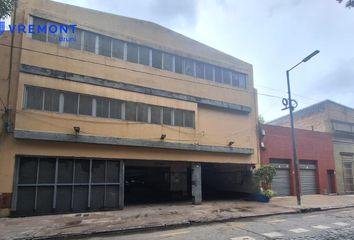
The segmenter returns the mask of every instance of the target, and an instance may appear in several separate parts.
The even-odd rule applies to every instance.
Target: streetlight
[[[297,106],[298,105],[296,101],[291,98],[290,82],[289,77],[289,72],[293,69],[295,68],[302,63],[305,62],[309,61],[309,60],[320,52],[321,51],[317,50],[312,53],[306,57],[300,62],[288,70],[286,72],[287,77],[288,99],[284,98],[283,99],[282,101],[285,108],[281,110],[289,109],[290,116],[291,130],[292,143],[295,174],[296,189],[297,203],[298,206],[301,206],[300,185],[298,163],[297,155],[296,150],[295,131],[294,126],[293,111]]]

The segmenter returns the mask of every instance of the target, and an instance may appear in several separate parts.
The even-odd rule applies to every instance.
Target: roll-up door
[[[301,191],[303,195],[312,194],[317,194],[318,192],[317,181],[316,174],[317,170],[317,166],[315,161],[300,161],[300,169],[301,187]]]
[[[272,166],[276,167],[276,174],[274,178],[273,177],[272,188],[273,190],[277,196],[286,196],[291,194],[290,181],[290,168],[289,161],[285,160],[271,160],[270,162]]]

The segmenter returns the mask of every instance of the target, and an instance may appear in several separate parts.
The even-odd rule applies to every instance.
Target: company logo
[[[0,37],[5,31],[5,22],[4,21],[0,21]]]
[[[9,32],[13,34],[14,32],[20,33],[36,35],[36,34],[43,35],[51,34],[51,38],[53,39],[57,39],[59,42],[63,42],[76,41],[76,37],[75,39],[74,35],[77,25],[75,24],[57,24],[51,23],[53,24],[30,24],[26,25],[24,24],[20,24],[8,25],[9,29]],[[2,34],[5,30],[5,22],[1,21],[0,24],[0,34]]]

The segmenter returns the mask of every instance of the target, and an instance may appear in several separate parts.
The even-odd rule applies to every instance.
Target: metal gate
[[[316,172],[317,174],[317,166],[315,161],[300,161],[300,168],[301,188],[301,192],[303,195],[312,194],[317,194],[318,192]]]
[[[290,168],[289,161],[285,160],[271,160],[270,162],[272,166],[276,167],[276,174],[274,178],[273,177],[272,188],[273,190],[277,196],[286,196],[291,195],[290,180]]]
[[[46,214],[108,209],[123,208],[124,188],[120,183],[124,182],[124,164],[122,160],[77,159],[70,158],[40,157],[18,157],[16,163],[16,173],[14,183],[14,193],[12,201],[12,210],[15,216],[24,216],[42,214]]]

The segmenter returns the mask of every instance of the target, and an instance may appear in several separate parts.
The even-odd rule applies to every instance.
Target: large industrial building
[[[257,116],[257,103],[253,80],[252,65],[156,24],[45,0],[19,0],[11,25],[23,26],[13,32],[7,31],[0,36],[0,96],[1,100],[0,145],[0,214],[19,216],[114,209],[122,209],[124,204],[184,200],[199,204],[204,198],[221,196],[230,193],[246,193],[252,191],[252,169],[258,165]]]

